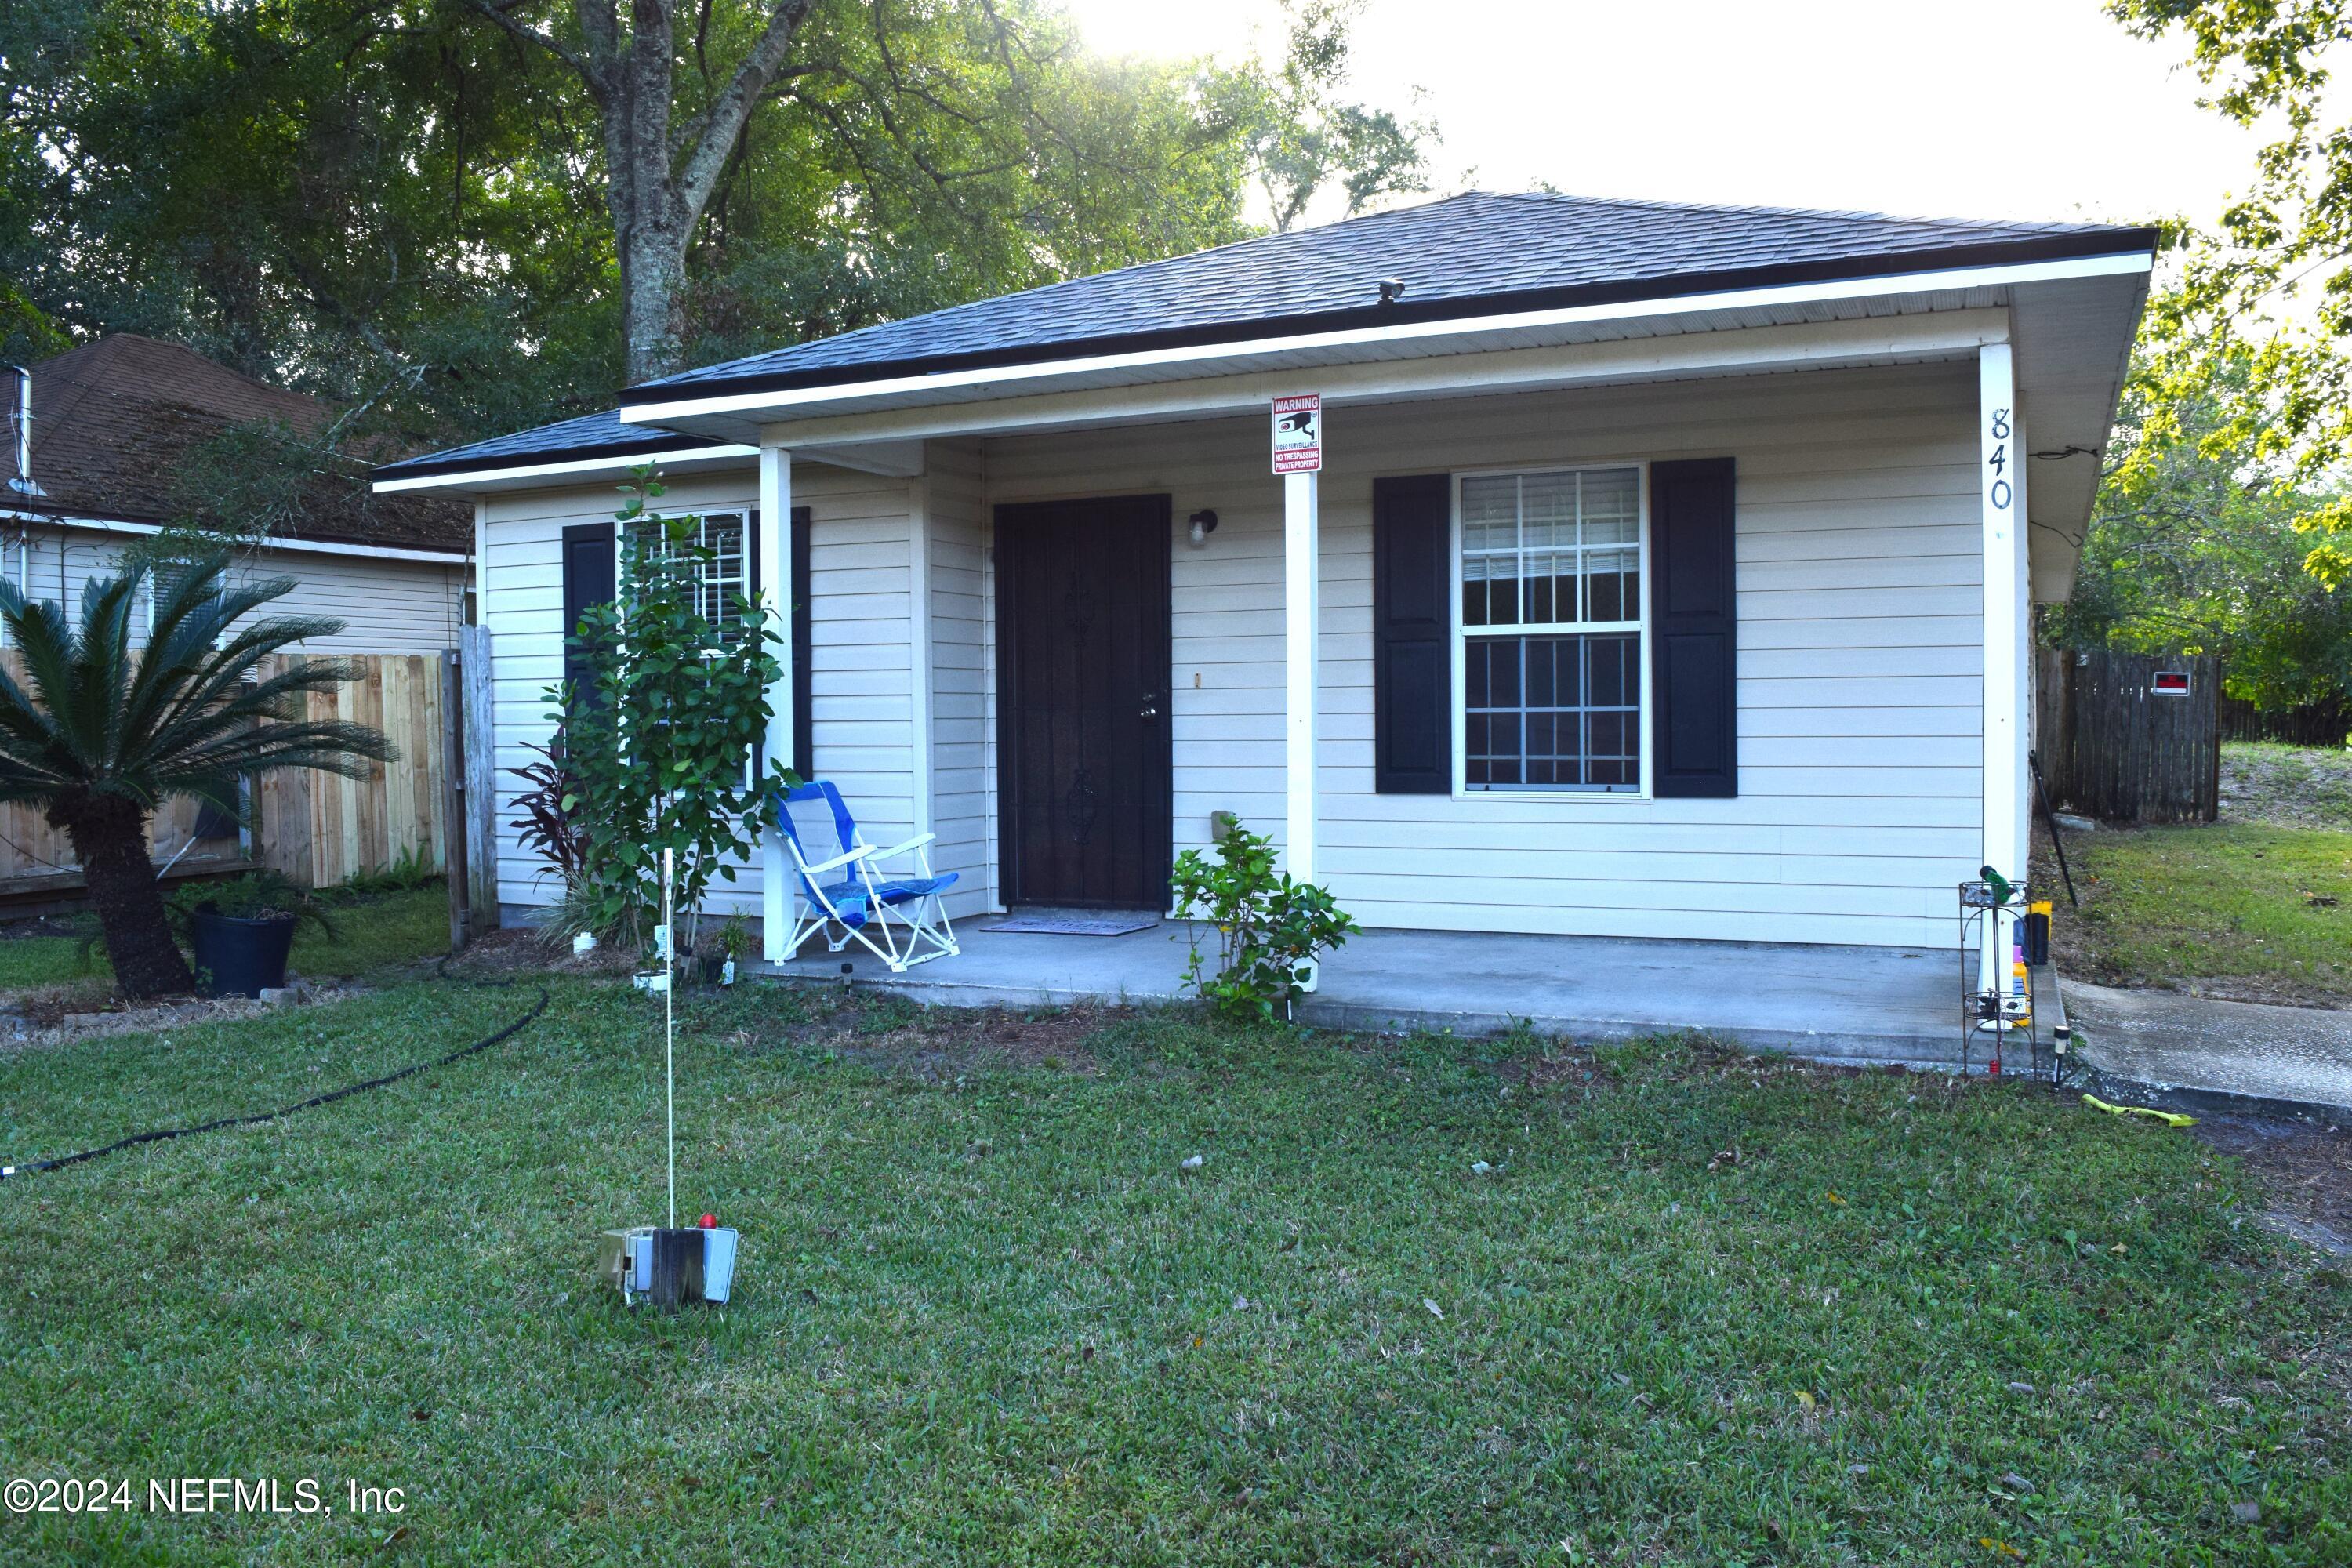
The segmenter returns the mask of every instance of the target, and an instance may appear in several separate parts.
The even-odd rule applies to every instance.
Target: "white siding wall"
[[[993,907],[996,824],[992,773],[994,724],[992,618],[989,612],[989,540],[979,447],[973,443],[932,442],[927,450],[932,747],[931,829],[939,835],[933,852],[934,869],[957,872],[961,879],[946,902],[952,917],[978,913]]]
[[[811,510],[813,744],[817,773],[838,783],[875,844],[894,843],[914,832],[908,626],[910,605],[908,483],[809,465],[794,465],[792,502]],[[488,502],[483,620],[493,629],[499,781],[500,902],[511,905],[545,904],[558,893],[518,841],[509,818],[520,783],[509,771],[535,759],[523,748],[550,735],[546,688],[561,680],[562,666],[561,532],[568,524],[610,521],[617,507],[613,488],[600,486],[492,495]],[[756,472],[748,468],[739,473],[670,479],[660,509],[672,515],[758,507]],[[714,911],[758,913],[757,863],[709,900]]]
[[[273,551],[243,558],[233,570],[238,579],[286,575],[297,579],[297,589],[258,612],[263,616],[332,616],[347,623],[340,635],[305,641],[298,651],[344,655],[433,653],[457,645],[466,574],[463,563],[422,563],[383,558]],[[0,551],[0,571],[35,599],[61,600],[70,616],[78,616],[85,584],[116,570],[123,540],[88,530],[34,529],[22,561],[15,545]],[[147,614],[142,608],[134,625],[143,637]]]
[[[1979,849],[1981,660],[1972,366],[1939,364],[1335,410],[1323,479],[1322,870],[1342,904],[1372,926],[1944,946],[1952,939],[1953,885],[1973,870]],[[878,844],[929,825],[938,867],[963,874],[953,913],[992,907],[996,846],[991,508],[1001,501],[1167,491],[1172,496],[1174,827],[1178,849],[1206,846],[1210,812],[1227,808],[1280,837],[1283,815],[1280,486],[1267,469],[1265,421],[1251,418],[929,446],[926,476],[911,483],[796,464],[793,496],[813,510],[814,745],[817,771],[839,783]],[[1566,795],[1378,795],[1372,789],[1370,494],[1375,475],[1717,455],[1738,458],[1740,791],[1736,800],[1660,800]],[[484,617],[497,632],[500,769],[522,764],[521,742],[546,735],[542,691],[562,671],[557,542],[563,523],[609,518],[614,495],[603,487],[490,498]],[[671,512],[756,505],[754,474],[677,481],[664,503]],[[502,795],[502,901],[548,901],[506,826]],[[919,585],[930,633],[928,682],[919,695],[908,645]],[[927,710],[932,775],[926,814],[914,796],[915,724]],[[1186,545],[1181,519],[1205,506],[1222,517],[1204,550]],[[754,875],[713,904],[755,911]]]
[[[1972,366],[1943,364],[1334,410],[1322,486],[1321,872],[1344,906],[1372,926],[1942,946],[1951,939],[1955,883],[1972,871],[1979,850],[1981,664]],[[1376,795],[1372,787],[1370,481],[1379,474],[1729,454],[1738,459],[1739,798],[1661,801],[1564,795]],[[1224,807],[1280,836],[1283,814],[1280,483],[1268,472],[1265,421],[1251,418],[991,441],[985,454],[989,501],[1165,491],[1173,496],[1175,838],[1179,850],[1207,843],[1209,812]],[[1222,526],[1201,551],[1183,543],[1181,519],[1202,506],[1217,510]]]

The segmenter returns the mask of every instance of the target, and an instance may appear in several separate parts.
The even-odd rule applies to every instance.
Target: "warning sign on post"
[[[1321,465],[1321,413],[1319,394],[1276,396],[1272,401],[1273,438],[1272,443],[1273,473],[1279,474],[1319,471]]]

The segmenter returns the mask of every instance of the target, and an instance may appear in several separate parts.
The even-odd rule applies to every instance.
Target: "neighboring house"
[[[1475,194],[938,311],[628,388],[618,411],[388,466],[377,490],[473,500],[481,619],[494,631],[499,766],[549,735],[542,690],[563,675],[565,626],[614,586],[614,489],[640,463],[664,470],[668,512],[702,514],[734,576],[800,608],[768,746],[838,782],[878,843],[929,830],[961,914],[1022,903],[1165,908],[1171,855],[1209,843],[1215,811],[1273,831],[1289,862],[1370,926],[1942,947],[1957,940],[1955,886],[1987,862],[2015,878],[2028,855],[2031,605],[2067,593],[2153,258],[2153,231]],[[1321,471],[1276,477],[1270,399],[1321,394]],[[772,847],[763,883],[713,902],[765,915],[772,957],[787,889]],[[527,908],[556,895],[508,830],[500,898]]]
[[[205,443],[240,427],[268,425],[310,438],[325,431],[335,411],[313,397],[268,385],[171,342],[119,332],[30,367],[33,405],[30,475],[40,495],[0,490],[0,573],[32,598],[58,599],[77,610],[85,581],[112,571],[125,543],[180,521],[187,505],[179,471]],[[293,576],[299,585],[269,613],[336,616],[348,623],[341,635],[305,642],[303,651],[345,654],[420,654],[454,647],[464,617],[472,531],[463,507],[427,499],[346,495],[324,485],[319,506],[239,563],[240,574]],[[1,388],[14,408],[15,385]]]

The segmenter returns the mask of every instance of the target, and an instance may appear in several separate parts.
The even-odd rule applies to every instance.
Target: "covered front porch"
[[[1820,1060],[1948,1068],[1958,1067],[1958,960],[1953,949],[1834,946],[1367,930],[1323,963],[1318,991],[1301,999],[1298,1020],[1312,1026],[1395,1033],[1421,1030],[1493,1035],[1523,1021],[1539,1034],[1591,1042],[1696,1029],[1749,1049],[1780,1051]],[[854,944],[838,955],[812,942],[793,962],[759,966],[762,977],[873,986],[935,1005],[1026,1007],[1086,1004],[1157,1005],[1188,999],[1180,977],[1188,953],[1188,926],[1172,921],[1115,937],[994,931],[985,917],[960,926],[961,952],[895,974]]]

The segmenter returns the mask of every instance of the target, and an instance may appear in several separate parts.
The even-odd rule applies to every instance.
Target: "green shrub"
[[[1318,952],[1339,948],[1357,926],[1324,889],[1279,872],[1270,837],[1249,832],[1235,820],[1213,849],[1214,860],[1189,849],[1175,861],[1172,886],[1177,907],[1214,926],[1219,934],[1215,976],[1205,975],[1205,958],[1195,925],[1184,980],[1218,1012],[1239,1018],[1288,1016],[1293,994],[1307,980]]]

